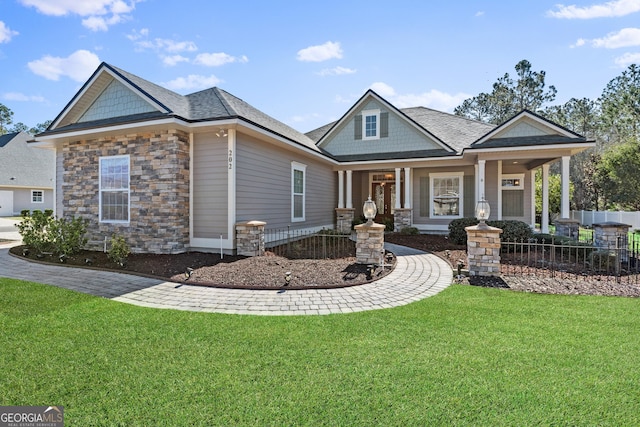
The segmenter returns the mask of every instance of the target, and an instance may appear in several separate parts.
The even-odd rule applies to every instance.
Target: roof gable
[[[341,119],[331,125],[326,126],[306,134],[311,138],[319,138],[317,145],[321,148],[337,158],[348,157],[352,159],[361,156],[362,159],[383,154],[396,155],[403,153],[429,152],[445,155],[456,151],[401,111],[371,90],[368,90],[347,112]],[[375,139],[361,138],[362,117],[363,113],[377,115],[377,119],[380,123],[380,133]],[[320,136],[321,131],[325,133]]]
[[[524,110],[482,137],[472,144],[471,148],[481,148],[507,146],[530,145],[546,145],[552,143],[583,142],[585,138],[528,110]]]
[[[38,148],[29,145],[27,141],[30,137],[28,133],[20,132],[0,136],[0,169],[2,172],[0,175],[0,187],[26,187],[49,188],[53,187],[53,173],[55,161],[55,153],[50,150]]]

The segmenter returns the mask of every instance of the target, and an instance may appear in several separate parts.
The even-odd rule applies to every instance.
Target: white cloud
[[[55,16],[77,15],[86,18],[82,20],[82,25],[93,31],[107,31],[109,26],[119,23],[128,18],[126,15],[135,9],[135,4],[141,0],[131,0],[129,3],[122,0],[19,0],[22,4],[29,7],[33,7],[39,12],[46,15]]]
[[[169,39],[156,38],[152,41],[148,40],[140,41],[136,41],[136,46],[142,49],[150,49],[158,51],[162,51],[170,53],[189,52],[197,51],[198,49],[195,43],[191,41],[177,41]]]
[[[302,49],[297,52],[297,58],[299,61],[310,62],[320,62],[335,58],[338,59],[342,58],[343,52],[340,43],[329,41],[321,45],[312,46]]]
[[[484,16],[485,14],[485,12],[483,11],[480,11],[476,12],[475,16],[478,17]]]
[[[331,76],[340,75],[353,74],[357,72],[357,70],[339,66],[329,69],[324,69],[317,73],[318,74],[322,76]]]
[[[556,5],[557,10],[548,10],[547,15],[554,18],[567,19],[587,19],[607,17],[620,17],[640,11],[640,0],[617,0],[585,7],[573,5],[566,6],[562,4]]]
[[[57,81],[62,76],[66,76],[77,82],[84,82],[98,66],[100,63],[98,56],[93,53],[86,50],[79,50],[64,58],[47,55],[37,60],[28,63],[28,67],[34,74],[39,75],[49,80]]]
[[[624,68],[625,68],[630,65],[636,63],[640,63],[640,53],[625,53],[625,54],[619,57],[615,58],[615,62],[619,67]]]
[[[608,34],[608,35],[602,38],[592,40],[591,43],[594,47],[603,47],[609,49],[613,49],[623,47],[636,46],[640,46],[640,28],[625,28],[617,32]]]
[[[7,27],[3,21],[0,21],[0,43],[8,43],[12,38],[14,36],[20,34],[17,32],[12,30],[8,27]]]
[[[462,103],[466,99],[473,96],[463,93],[450,94],[433,89],[428,92],[413,94],[398,94],[394,88],[383,82],[376,82],[369,87],[375,92],[399,108],[404,108],[422,106],[432,108],[441,111],[445,111],[452,112],[454,108]]]
[[[132,33],[125,36],[130,40],[133,41],[136,41],[140,39],[140,38],[147,37],[149,33],[149,29],[148,28],[144,28],[138,31],[134,29]]]
[[[395,96],[396,94],[395,90],[392,87],[385,83],[381,82],[375,82],[370,86],[370,90],[371,89],[379,95],[385,98]]]
[[[206,53],[198,54],[193,62],[196,64],[212,67],[221,66],[228,63],[232,63],[237,62],[244,63],[248,62],[248,58],[246,56],[236,57],[230,55],[226,53],[221,52],[219,53]]]
[[[189,75],[186,77],[180,77],[163,84],[168,88],[174,90],[193,90],[204,89],[212,87],[222,82],[223,81],[219,79],[214,75],[207,76],[197,75]]]
[[[2,98],[10,101],[25,102],[29,101],[36,102],[45,102],[45,98],[41,96],[33,95],[27,95],[17,92],[9,92],[3,94]]]
[[[179,55],[173,55],[169,56],[166,56],[162,58],[164,65],[169,66],[174,66],[181,62],[189,62],[189,58]]]

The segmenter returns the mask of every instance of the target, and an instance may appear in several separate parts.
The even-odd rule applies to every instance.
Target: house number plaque
[[[233,166],[233,150],[229,150],[228,157],[228,169],[231,170]]]

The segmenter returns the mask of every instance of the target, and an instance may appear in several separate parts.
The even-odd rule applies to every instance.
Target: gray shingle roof
[[[538,146],[584,142],[587,140],[583,137],[571,137],[556,135],[539,135],[537,136],[511,137],[505,138],[499,138],[491,139],[480,144],[476,144],[472,148],[476,149],[487,148],[506,148],[532,146]]]
[[[264,113],[242,100],[219,88],[212,88],[186,95],[181,95],[109,64],[103,63],[102,66],[109,69],[138,89],[142,93],[162,106],[167,111],[160,113],[148,113],[135,116],[127,116],[90,122],[77,123],[56,129],[54,133],[74,129],[94,128],[100,126],[147,120],[160,116],[175,116],[187,121],[213,121],[234,118],[240,118],[259,127],[316,151],[321,151],[309,137]]]
[[[52,188],[54,175],[55,153],[51,150],[28,146],[27,141],[31,135],[21,132],[0,136],[0,186],[7,187],[13,187],[17,186],[24,187]]]
[[[495,125],[488,124],[447,113],[423,107],[413,107],[399,110],[418,125],[438,138],[443,142],[460,153],[464,148],[468,148],[471,144],[495,128]],[[337,122],[333,122],[309,132],[305,135],[317,143]]]

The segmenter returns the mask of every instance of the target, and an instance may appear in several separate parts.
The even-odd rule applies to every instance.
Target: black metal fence
[[[319,231],[299,230],[287,229],[277,229],[265,230],[265,249],[277,255],[293,259],[333,259],[349,257],[355,257],[356,254],[355,243],[351,238],[351,234],[341,234],[334,230],[324,229]]]
[[[636,283],[640,282],[640,243],[633,241],[629,242],[622,237],[615,244],[611,244],[605,247],[595,247],[593,243],[546,240],[539,241],[535,239],[518,242],[511,242],[503,241],[501,249],[501,274],[508,275],[546,277],[555,277],[565,279],[580,279],[586,276],[594,277],[598,280],[614,280],[618,282],[626,281]]]

